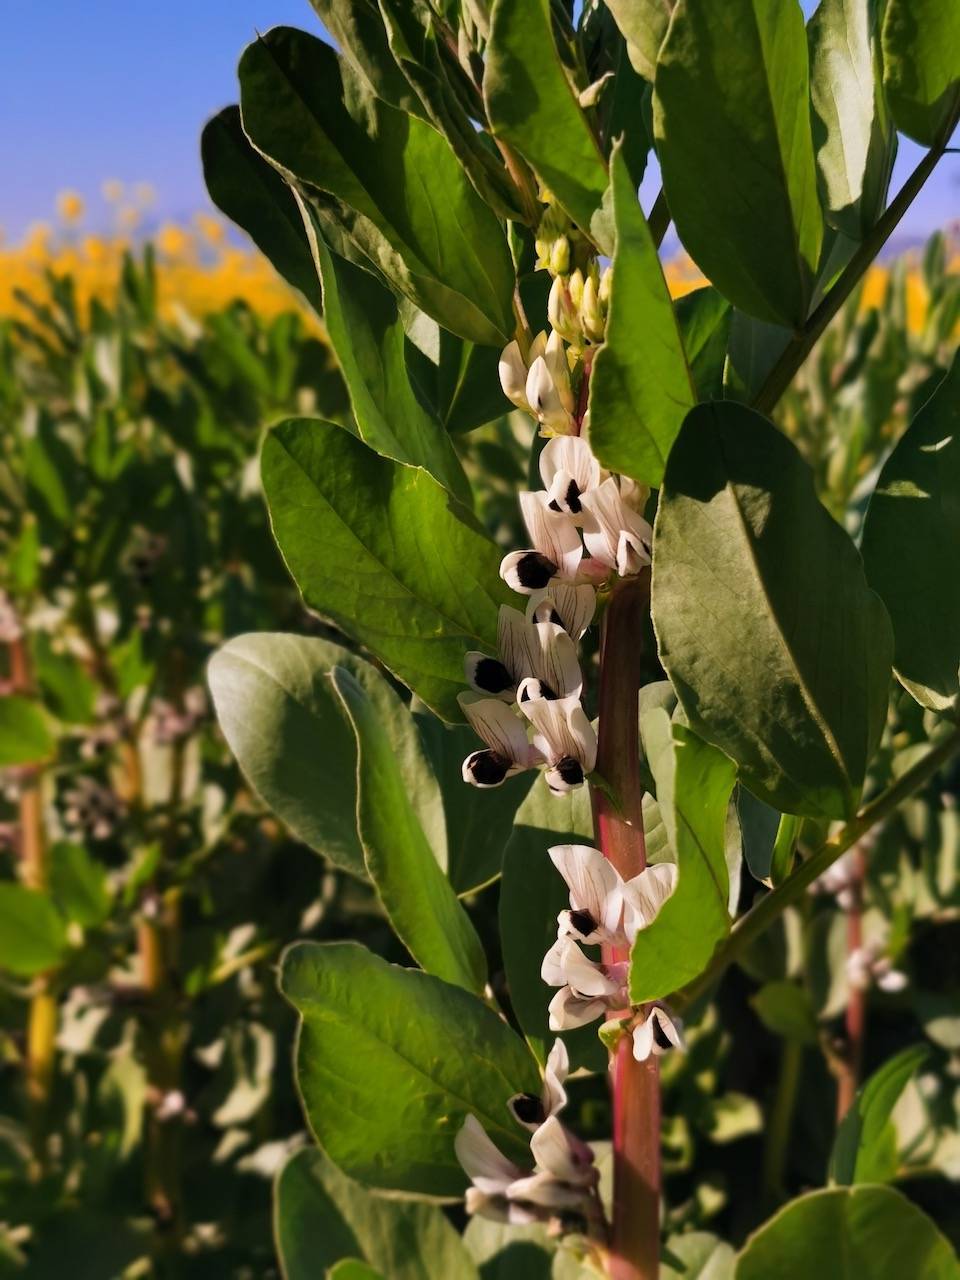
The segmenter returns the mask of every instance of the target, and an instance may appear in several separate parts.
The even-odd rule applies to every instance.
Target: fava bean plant
[[[896,344],[876,371],[879,312],[864,320],[857,287],[950,144],[960,108],[960,12],[935,0],[822,0],[808,23],[793,0],[554,3],[543,0],[314,0],[330,41],[283,26],[255,40],[240,59],[240,103],[207,126],[205,152],[210,193],[322,312],[351,397],[347,427],[302,417],[275,425],[263,440],[261,474],[275,541],[308,607],[341,631],[346,646],[285,635],[242,636],[215,655],[209,677],[221,725],[251,784],[295,833],[374,888],[408,959],[399,966],[350,941],[291,946],[281,961],[280,988],[299,1013],[297,1083],[315,1145],[293,1156],[276,1185],[278,1246],[287,1277],[504,1275],[517,1258],[522,1275],[957,1276],[953,1247],[913,1200],[888,1185],[902,1168],[890,1112],[929,1054],[924,1042],[887,1056],[861,1091],[868,998],[903,1002],[914,900],[903,898],[881,842],[956,756],[960,630],[957,308],[940,242],[925,269],[935,302],[922,377],[908,388]],[[728,967],[775,972],[751,1004],[783,1041],[762,1169],[731,1215],[731,1242],[689,1229],[710,1215],[663,1196],[672,1132],[663,1110],[686,1051],[709,1077],[734,982]],[[474,507],[479,452],[464,465],[463,434],[502,414],[507,398],[530,439],[520,538]],[[794,1111],[805,1046],[819,1043],[839,1122],[829,1163],[802,1159],[807,1136]],[[673,303],[657,251],[670,224],[710,284]],[[839,920],[843,995],[810,994],[816,953],[834,948]],[[916,169],[888,195],[899,133],[922,145]],[[499,936],[478,933],[476,903],[499,876]],[[814,1190],[783,1204],[792,1143]],[[654,154],[664,187],[646,215],[637,188]],[[462,1239],[435,1202],[462,1199],[469,1225]]]
[[[240,101],[208,124],[202,148],[209,192],[321,315],[350,401],[331,414],[317,397],[264,433],[259,470],[273,537],[315,625],[234,635],[211,658],[207,675],[220,727],[254,793],[390,926],[359,941],[349,920],[282,953],[279,990],[298,1015],[295,1079],[310,1137],[282,1166],[273,1192],[277,1255],[286,1280],[523,1277],[956,1278],[956,1082],[958,1037],[956,765],[960,747],[960,559],[957,300],[942,239],[927,254],[928,329],[919,340],[898,323],[896,279],[882,307],[864,311],[858,288],[924,182],[949,152],[960,109],[960,11],[940,0],[822,0],[807,24],[795,0],[615,0],[577,5],[541,0],[314,0],[329,39],[281,26],[256,39],[240,60]],[[50,1017],[58,951],[34,967],[27,1058],[28,1087],[45,1077],[30,1047]],[[658,254],[669,225],[710,284],[673,302]],[[176,1164],[163,1139],[152,1207],[183,1238],[190,1197],[171,1209],[161,1171]],[[915,170],[888,198],[898,134],[922,146]],[[178,560],[164,586],[184,610],[206,597]],[[172,998],[151,1024],[163,1070],[177,1052],[165,1020]],[[664,187],[646,215],[636,193],[655,155]],[[142,913],[148,934],[171,908],[165,876]],[[160,691],[177,726],[192,710],[173,675]],[[21,797],[24,880],[30,878],[30,774]],[[170,1081],[156,1093],[155,1127],[181,1102]],[[150,1266],[175,1275],[188,1261],[157,1247]],[[166,827],[151,842],[176,880]],[[82,794],[64,813],[91,816]],[[263,887],[264,916],[283,906]],[[753,1136],[751,1157],[726,1154]]]

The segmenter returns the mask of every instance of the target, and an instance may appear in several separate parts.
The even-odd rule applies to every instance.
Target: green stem
[[[784,1199],[784,1174],[803,1057],[803,1044],[794,1040],[784,1040],[782,1047],[780,1069],[775,1097],[767,1126],[762,1175],[762,1196],[767,1206],[772,1209]]]
[[[937,141],[923,157],[894,199],[863,241],[832,287],[788,344],[757,395],[753,407],[759,412],[769,415],[801,366],[812,348],[885,244],[945,151],[960,115],[960,104],[951,115]]]
[[[827,841],[778,888],[769,893],[738,922],[725,943],[718,948],[708,966],[701,975],[670,1000],[679,1008],[686,1007],[710,988],[728,966],[742,955],[754,941],[778,918],[785,908],[800,900],[809,886],[871,828],[888,817],[898,806],[932,778],[949,759],[960,750],[960,728],[956,728],[907,771],[889,788],[864,807],[858,815]]]

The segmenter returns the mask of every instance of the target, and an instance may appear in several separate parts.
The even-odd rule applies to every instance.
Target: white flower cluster
[[[516,772],[543,765],[551,790],[561,793],[581,785],[596,763],[597,737],[580,703],[582,679],[575,646],[595,614],[595,589],[615,574],[634,574],[650,562],[650,527],[636,508],[643,491],[602,470],[583,437],[563,436],[549,440],[539,458],[544,490],[520,493],[521,508],[533,547],[508,553],[501,565],[501,576],[515,591],[530,597],[526,613],[503,606],[498,621],[498,658],[474,652],[466,656],[465,675],[474,693],[460,696],[463,712],[485,744],[485,749],[472,753],[463,764],[464,780],[481,787],[496,786]]]
[[[549,1006],[551,1031],[564,1031],[584,1025],[607,1013],[620,1013],[631,1005],[627,985],[629,965],[625,960],[609,963],[589,958],[582,945],[602,945],[615,952],[628,955],[638,932],[650,924],[676,887],[677,869],[674,863],[653,864],[626,882],[598,849],[579,845],[559,845],[549,849],[549,856],[568,885],[570,906],[558,916],[558,939],[544,957],[541,973],[544,983],[558,989]],[[681,1024],[661,1005],[654,1005],[632,1032],[634,1056],[639,1060],[683,1045]]]
[[[598,1173],[591,1148],[563,1126],[558,1115],[568,1101],[564,1085],[570,1067],[565,1044],[557,1040],[547,1060],[541,1095],[519,1094],[510,1099],[508,1106],[517,1122],[532,1132],[530,1147],[534,1168],[526,1171],[502,1154],[473,1115],[468,1115],[454,1142],[458,1160],[472,1183],[466,1194],[467,1212],[515,1225],[573,1217],[589,1223],[597,1219],[600,1213],[597,1195]]]
[[[856,989],[865,991],[875,984],[881,991],[891,994],[903,991],[908,985],[909,980],[905,973],[895,968],[891,957],[887,954],[884,946],[875,941],[856,948],[849,953],[846,962],[846,973],[849,984]]]

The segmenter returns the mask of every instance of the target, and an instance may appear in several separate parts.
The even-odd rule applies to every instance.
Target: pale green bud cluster
[[[548,303],[548,315],[551,325],[572,346],[579,349],[590,343],[601,343],[604,337],[610,290],[609,267],[601,274],[595,260],[589,266],[585,274],[578,268],[566,277],[556,276],[551,287]]]

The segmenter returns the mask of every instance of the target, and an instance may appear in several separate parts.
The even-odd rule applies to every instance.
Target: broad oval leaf
[[[897,1102],[908,1082],[930,1058],[932,1048],[927,1044],[918,1044],[903,1050],[886,1061],[867,1081],[858,1092],[853,1103],[837,1129],[830,1161],[830,1180],[843,1185],[891,1181],[896,1176],[898,1163],[896,1136],[890,1117]]]
[[[437,1206],[378,1195],[344,1175],[320,1149],[307,1148],[294,1152],[280,1171],[274,1189],[274,1217],[276,1245],[285,1280],[315,1280],[320,1273],[344,1260],[361,1258],[392,1280],[476,1280],[476,1271],[458,1233]]]
[[[275,426],[264,442],[261,467],[274,535],[287,565],[308,604],[374,653],[439,715],[455,722],[462,718],[455,698],[464,688],[463,655],[470,648],[495,652],[498,607],[512,598],[498,576],[501,553],[470,515],[428,473],[381,458],[344,430],[316,420],[292,419]]]
[[[238,106],[226,108],[206,123],[201,138],[201,152],[205,183],[214,205],[246,231],[280,274],[301,293],[318,314],[322,308],[320,285],[301,216],[293,192],[276,171],[249,142],[243,131]]]
[[[17,883],[5,882],[0,884],[0,968],[20,977],[29,977],[55,967],[62,960],[66,945],[66,938],[63,920],[46,894]]]
[[[418,817],[390,733],[379,717],[377,706],[347,670],[336,667],[330,677],[355,734],[357,753],[357,825],[368,873],[377,890],[393,928],[413,958],[427,972],[481,994],[487,979],[486,957],[475,929],[438,863]]]
[[[960,7],[947,0],[887,0],[884,11],[882,37],[884,83],[892,115],[898,128],[919,143],[928,146],[947,142],[960,112]]]
[[[807,45],[802,12],[795,0],[679,0],[659,56],[655,79],[654,126],[668,204],[683,245],[711,281],[734,305],[761,319],[793,326],[805,320],[821,248],[822,228],[809,111]]]
[[[555,44],[548,0],[494,0],[483,78],[483,95],[493,133],[515,146],[577,225],[589,236],[593,217],[601,207],[607,184],[607,171],[600,149],[560,60]]]
[[[821,0],[809,23],[810,83],[817,165],[827,221],[853,239],[860,240],[870,230],[883,209],[896,150],[896,132],[888,112],[882,88],[876,8],[871,0]]]
[[[329,195],[352,212],[344,224],[355,243],[396,288],[451,331],[476,342],[501,346],[513,332],[512,298],[515,276],[501,224],[471,185],[447,140],[427,122],[403,113],[376,98],[329,46],[304,32],[279,26],[248,47],[240,62],[242,127],[255,146],[312,202],[315,190]]]
[[[371,1186],[423,1195],[459,1196],[467,1182],[454,1153],[454,1140],[467,1114],[474,1114],[503,1153],[520,1162],[529,1159],[527,1135],[512,1118],[506,1103],[515,1092],[539,1092],[539,1072],[527,1047],[491,1007],[473,995],[428,974],[391,965],[355,943],[303,943],[287,949],[282,962],[281,991],[302,1016],[296,1054],[298,1086],[310,1126],[327,1155],[347,1174]]]
[[[50,849],[50,891],[59,910],[67,920],[76,922],[84,928],[92,928],[102,923],[110,913],[113,896],[107,880],[107,867],[92,856],[84,846],[58,840]]]
[[[654,82],[659,51],[667,32],[675,0],[607,0],[607,4],[625,40],[630,62],[639,75],[652,84]]]
[[[354,737],[329,678],[334,667],[344,668],[356,678],[373,701],[421,825],[442,868],[446,854],[442,800],[407,707],[374,668],[339,645],[317,638],[270,632],[236,636],[214,654],[208,666],[208,680],[221,730],[250,785],[300,840],[356,876],[366,878],[363,850],[357,831],[356,800],[357,754]]]
[[[52,757],[56,750],[56,742],[51,732],[49,720],[40,704],[32,699],[18,695],[0,696],[0,768],[37,764]]]
[[[727,813],[736,775],[733,762],[680,724],[673,724],[666,710],[655,706],[642,717],[641,726],[645,755],[656,782],[657,802],[676,861],[678,873],[677,886],[650,925],[638,932],[631,951],[630,982],[631,1003],[638,1004],[664,997],[698,975],[705,967],[719,941],[729,932],[729,884],[725,848]]]
[[[611,157],[612,204],[616,241],[613,257],[611,291],[605,340],[594,361],[590,381],[591,446],[603,466],[654,487],[661,483],[666,458],[685,415],[696,399],[673,306],[656,249],[619,147]]]
[[[863,555],[869,582],[885,602],[893,623],[895,642],[894,668],[900,681],[921,705],[943,712],[956,705],[960,691],[960,530],[960,356],[956,354],[949,372],[907,429],[882,468],[867,514],[863,534]]]
[[[653,614],[661,658],[693,729],[738,762],[741,780],[763,800],[784,812],[831,818],[849,817],[856,809],[869,760],[879,740],[886,712],[892,644],[889,620],[880,599],[868,588],[859,554],[850,539],[817,500],[810,470],[795,448],[770,422],[742,405],[726,402],[697,406],[686,419],[668,462],[654,534]]]
[[[377,97],[392,106],[412,115],[423,115],[423,109],[417,94],[408,81],[391,50],[387,31],[376,0],[309,0],[336,46]]]
[[[928,1217],[901,1194],[888,1187],[864,1186],[815,1191],[792,1201],[749,1238],[738,1257],[734,1280],[809,1280],[813,1275],[828,1280],[941,1280],[959,1280],[960,1265],[950,1244]]]
[[[416,397],[407,372],[404,328],[395,297],[366,271],[331,252],[308,204],[299,202],[322,284],[325,327],[349,392],[354,417],[361,439],[380,454],[396,461],[421,466],[466,504],[472,504],[471,488],[446,430]]]
[[[505,847],[512,832],[515,816],[538,776],[535,771],[527,771],[510,778],[496,789],[481,789],[463,784],[462,761],[478,747],[474,729],[464,725],[445,725],[432,714],[426,713],[416,717],[423,742],[441,790],[446,823],[448,856],[447,875],[456,892],[461,896],[485,886],[500,876]]]

